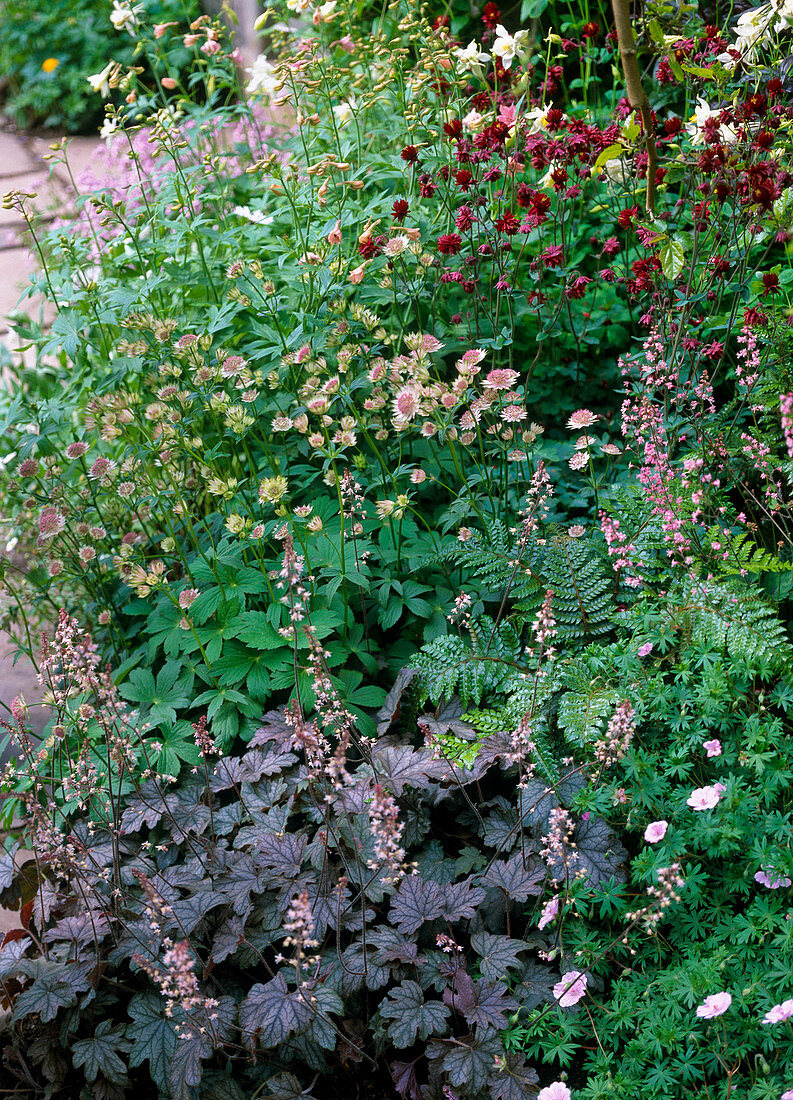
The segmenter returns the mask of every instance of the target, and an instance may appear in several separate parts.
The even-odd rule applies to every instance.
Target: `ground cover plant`
[[[5,727],[15,758],[3,774],[5,826],[22,817],[37,859],[16,871],[14,837],[6,841],[1,899],[20,914],[0,953],[7,1073],[19,1095],[121,1096],[140,1087],[166,1098],[400,1096],[411,1100],[792,1097],[791,643],[793,416],[789,314],[790,106],[784,57],[790,27],[783,7],[753,9],[734,20],[658,7],[631,24],[623,11],[532,6],[513,18],[487,3],[473,26],[455,11],[429,16],[406,3],[360,13],[295,2],[260,19],[266,52],[240,82],[222,23],[209,17],[141,30],[142,48],[193,49],[200,61],[142,123],[107,101],[108,156],[91,171],[79,217],[41,237],[38,289],[59,307],[52,329],[22,328],[41,358],[5,396],[4,523],[28,565],[4,570],[5,622],[39,666],[51,722],[38,740],[18,699]],[[134,91],[140,73],[118,71],[113,80]]]

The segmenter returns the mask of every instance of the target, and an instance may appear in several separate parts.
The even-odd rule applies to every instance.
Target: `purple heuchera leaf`
[[[494,862],[483,877],[483,882],[488,885],[498,887],[514,901],[525,902],[530,895],[540,895],[546,876],[545,866],[538,860],[529,858],[525,863],[522,855],[518,852],[508,860]]]
[[[461,882],[445,885],[441,893],[441,915],[446,921],[453,922],[472,918],[478,905],[486,898],[486,891],[479,886],[475,885],[470,878]]]
[[[396,893],[392,898],[389,919],[402,933],[414,934],[423,923],[439,918],[445,907],[445,891],[449,888],[430,881],[424,881],[418,874],[403,878]]]
[[[262,1048],[273,1048],[284,1042],[289,1036],[306,1028],[310,1023],[313,1012],[304,996],[296,992],[290,992],[283,974],[279,974],[267,984],[256,983],[240,1006],[240,1026],[248,1043],[252,1047],[258,1042]]]
[[[471,1027],[491,1027],[502,1031],[507,1025],[506,1013],[514,1011],[518,1006],[516,1001],[508,994],[504,983],[479,981],[475,983],[465,971],[459,970],[455,975],[453,987],[446,989],[443,994],[444,1003],[463,1015]]]
[[[499,1068],[489,1077],[488,1084],[492,1100],[532,1100],[537,1095],[538,1075],[533,1068],[529,1067],[522,1056],[514,1053],[507,1053],[500,1059]]]
[[[422,1100],[422,1090],[418,1082],[416,1072],[417,1059],[410,1063],[397,1061],[391,1064],[391,1076],[398,1094],[408,1100]]]
[[[425,1001],[424,992],[419,984],[412,980],[407,980],[389,992],[387,997],[380,1007],[380,1015],[391,1021],[388,1026],[388,1033],[395,1045],[399,1047],[412,1046],[417,1037],[423,1040],[445,1030],[450,1010],[445,1004],[439,1001]]]

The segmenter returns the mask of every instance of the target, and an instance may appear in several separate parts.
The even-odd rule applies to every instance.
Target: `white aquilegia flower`
[[[499,24],[496,29],[496,38],[492,47],[492,55],[501,59],[504,68],[509,69],[514,59],[526,48],[529,35],[528,31],[523,30],[510,35],[503,26]]]
[[[352,96],[348,101],[338,104],[333,107],[333,111],[337,126],[341,129],[354,119],[354,112],[357,106],[356,100]]]
[[[249,78],[246,88],[247,94],[254,94],[260,92],[264,93],[268,98],[272,97],[281,82],[275,68],[264,55],[260,54],[255,59],[248,70]]]
[[[475,72],[479,71],[482,64],[486,63],[489,59],[489,55],[481,49],[481,46],[473,39],[467,47],[454,49],[453,53],[465,68],[469,69]]]
[[[694,145],[701,145],[705,143],[705,125],[710,119],[720,117],[723,108],[711,108],[704,98],[698,96],[697,107],[687,126],[687,131]],[[734,143],[737,139],[737,132],[733,126],[726,124],[721,124],[718,131],[720,140],[728,144]]]
[[[116,30],[126,29],[129,34],[134,35],[138,25],[139,21],[138,17],[142,10],[142,5],[131,5],[120,0],[113,0],[113,10],[110,15],[110,20]]]
[[[95,93],[100,93],[104,98],[108,97],[110,92],[109,83],[109,77],[114,68],[114,62],[110,61],[101,72],[88,76],[87,81]]]

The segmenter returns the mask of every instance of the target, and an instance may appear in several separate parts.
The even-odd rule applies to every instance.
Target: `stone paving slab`
[[[4,177],[36,169],[41,162],[32,151],[29,151],[23,139],[17,134],[8,130],[0,129],[0,186]]]

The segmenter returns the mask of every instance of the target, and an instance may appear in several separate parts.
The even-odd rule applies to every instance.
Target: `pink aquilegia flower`
[[[696,1013],[697,1017],[705,1019],[711,1019],[719,1016],[728,1010],[732,1002],[732,997],[728,992],[725,991],[707,996],[702,1004],[697,1008]]]
[[[793,1017],[793,998],[791,998],[773,1006],[767,1011],[762,1020],[762,1024],[774,1024],[786,1021]]]
[[[644,836],[645,841],[649,843],[657,843],[665,837],[668,827],[668,822],[665,820],[660,820],[649,823],[645,831]]]
[[[754,877],[755,881],[769,889],[787,888],[792,885],[790,877],[782,876],[774,872],[769,875],[765,869],[761,869],[755,873]]]
[[[560,982],[556,983],[553,988],[553,995],[561,1007],[569,1007],[574,1005],[586,995],[587,977],[585,973],[573,970],[563,974]]]
[[[696,811],[701,811],[711,809],[715,807],[721,799],[722,792],[717,789],[716,786],[708,786],[700,788],[694,789],[687,800],[687,805]]]
[[[721,742],[717,739],[711,739],[703,743],[703,747],[706,751],[708,758],[720,756],[722,752],[722,747]]]
[[[571,1096],[571,1092],[567,1085],[560,1081],[556,1081],[540,1090],[536,1100],[570,1100]]]
[[[538,929],[542,930],[545,927],[558,915],[559,909],[559,900],[558,896],[554,896],[543,907],[540,918],[538,922]]]

